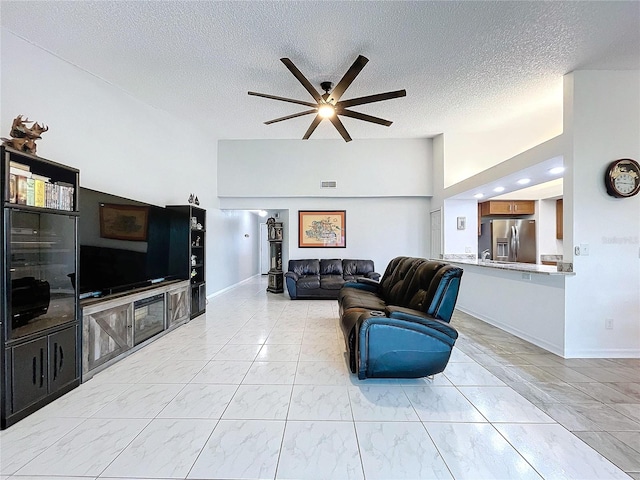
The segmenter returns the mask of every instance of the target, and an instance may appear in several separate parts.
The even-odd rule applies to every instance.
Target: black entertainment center
[[[6,428],[72,389],[102,369],[204,311],[206,302],[205,265],[205,210],[192,205],[161,207],[106,193],[79,187],[79,171],[40,157],[0,147],[2,223],[0,251],[2,260],[0,302],[0,428]]]

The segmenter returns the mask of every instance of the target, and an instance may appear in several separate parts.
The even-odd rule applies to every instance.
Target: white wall
[[[244,264],[249,255],[244,238],[248,213],[230,216],[218,211],[216,172],[217,140],[181,118],[173,117],[166,112],[140,102],[122,90],[58,58],[2,29],[1,48],[1,98],[0,125],[4,136],[8,132],[13,118],[20,114],[48,125],[49,129],[38,142],[38,155],[80,169],[80,182],[82,186],[162,206],[169,204],[186,204],[190,192],[198,195],[201,207],[207,209],[207,292],[211,293],[238,282],[257,272],[257,259],[253,271]],[[250,237],[253,242],[257,234]]]
[[[220,140],[218,148],[218,193],[220,197],[295,197],[299,196],[340,197],[428,196],[432,194],[431,167],[431,139],[376,139],[347,142],[340,140],[253,140],[249,141],[231,140]],[[337,189],[320,189],[321,181],[337,181]]]
[[[347,258],[372,259],[378,272],[383,273],[389,261],[393,258],[401,255],[423,257],[429,256],[429,221],[430,199],[421,197],[347,198],[329,198],[323,199],[308,197],[258,198],[230,198],[220,199],[222,208],[245,209],[262,208],[269,211],[278,210],[284,227],[283,262],[286,271],[286,262],[290,259],[315,258]],[[298,210],[346,210],[346,248],[298,248]]]
[[[383,272],[391,258],[401,255],[427,257],[430,244],[429,219],[432,171],[431,139],[386,139],[346,142],[339,140],[282,140],[220,141],[218,151],[218,180],[221,209],[259,209],[280,211],[284,227],[283,260],[306,258],[361,258],[374,260],[377,270]],[[298,248],[298,210],[346,210],[346,248]],[[336,180],[338,187],[334,190],[320,189],[321,180]]]
[[[478,205],[476,200],[462,200],[446,199],[444,203],[443,228],[444,234],[444,254],[477,254],[478,246],[478,222],[477,224]],[[458,230],[457,217],[465,217],[466,226],[464,230]]]
[[[567,280],[566,293],[566,356],[640,356],[640,195],[627,199],[617,199],[607,195],[603,181],[605,169],[611,161],[621,158],[640,159],[640,71],[579,71],[565,76],[565,132],[568,148],[565,155],[564,202],[564,254],[566,259],[573,258],[576,276]],[[572,256],[573,246],[588,243],[590,250],[589,256]],[[614,330],[605,330],[605,319],[614,319]]]

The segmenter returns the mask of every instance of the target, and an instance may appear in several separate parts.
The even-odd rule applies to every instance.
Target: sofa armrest
[[[407,308],[390,305],[385,310],[386,315],[390,318],[415,322],[443,333],[455,340],[458,336],[458,332],[447,323],[429,316],[421,312]]]
[[[358,277],[356,281],[358,283],[364,284],[367,285],[374,286],[377,288],[379,287],[380,283],[379,281],[373,278],[365,277]]]
[[[299,275],[298,274],[294,272],[289,271],[284,274],[286,278],[290,278],[296,281],[299,279]]]
[[[381,275],[379,273],[375,272],[370,272],[366,274],[366,278],[374,281],[379,283]]]
[[[374,282],[373,284],[368,284],[357,281],[348,281],[350,282],[345,282],[342,288],[352,288],[360,290],[367,291],[373,293],[378,293],[378,284]]]

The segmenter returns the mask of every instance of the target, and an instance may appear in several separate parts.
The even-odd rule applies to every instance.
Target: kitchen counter
[[[526,263],[506,262],[497,262],[489,260],[485,261],[474,259],[456,259],[448,258],[443,261],[454,264],[467,265],[471,265],[495,269],[540,274],[545,275],[572,276],[576,274],[572,272],[557,271],[557,267],[553,266]]]

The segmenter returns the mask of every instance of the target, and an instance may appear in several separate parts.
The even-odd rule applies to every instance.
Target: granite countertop
[[[539,274],[548,275],[573,276],[575,272],[563,272],[558,271],[556,266],[525,263],[516,263],[514,262],[504,263],[492,261],[483,261],[475,259],[467,259],[461,258],[457,259],[451,258],[447,258],[439,261],[445,261],[452,264],[471,265],[482,267],[497,269]]]

